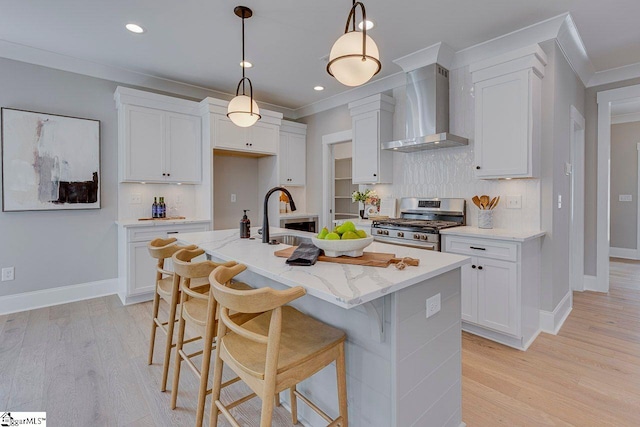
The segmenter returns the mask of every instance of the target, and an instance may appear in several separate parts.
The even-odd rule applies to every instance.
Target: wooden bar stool
[[[165,355],[163,365],[163,374],[161,388],[162,392],[166,390],[169,362],[171,350],[175,345],[173,341],[174,326],[176,321],[176,306],[179,300],[178,282],[175,278],[173,272],[165,269],[165,260],[171,258],[174,253],[184,248],[195,249],[195,245],[185,246],[180,246],[176,244],[177,238],[172,238],[166,239],[158,238],[151,241],[148,245],[148,249],[152,258],[157,259],[156,276],[156,283],[154,295],[148,364],[152,365],[156,332],[158,326],[167,337],[165,349]],[[159,307],[161,298],[169,305],[169,315],[167,322],[161,322],[158,318]],[[200,281],[200,285],[208,284],[208,279],[205,281]]]
[[[212,294],[208,292],[203,294],[190,288],[190,284],[194,281],[209,280],[209,275],[213,270],[221,265],[228,267],[236,265],[233,261],[221,264],[210,261],[196,262],[191,262],[192,259],[204,253],[203,249],[185,249],[175,253],[172,258],[175,273],[180,279],[181,302],[177,343],[177,349],[174,370],[171,401],[171,408],[176,409],[181,364],[183,360],[200,380],[197,407],[196,426],[201,427],[203,420],[206,395],[212,391],[207,388],[212,348],[215,348],[214,340],[217,327],[217,304]],[[187,323],[203,338],[203,349],[188,355],[183,349],[183,345],[195,339],[185,341],[184,336]],[[229,281],[228,285],[235,289],[250,290],[250,286],[241,282],[233,282]],[[202,362],[199,370],[191,359],[202,354]],[[239,321],[255,317],[255,315],[245,316],[241,319],[235,319]]]
[[[215,355],[215,359],[210,426],[217,426],[218,414],[222,413],[233,426],[239,427],[238,423],[230,413],[230,409],[256,396],[262,399],[261,427],[271,426],[274,403],[273,394],[290,389],[292,422],[297,425],[297,397],[307,404],[333,427],[348,427],[346,379],[344,347],[345,335],[343,331],[320,322],[300,312],[293,307],[284,305],[304,295],[306,291],[300,286],[280,291],[269,288],[264,288],[246,291],[228,288],[224,284],[246,268],[243,264],[230,267],[219,267],[210,274],[211,292],[219,304],[218,344]],[[336,362],[339,416],[334,420],[298,391],[296,385],[333,362]],[[225,405],[220,400],[223,364],[227,365],[255,392],[236,401]],[[240,313],[263,313],[240,325],[229,314],[231,310]]]

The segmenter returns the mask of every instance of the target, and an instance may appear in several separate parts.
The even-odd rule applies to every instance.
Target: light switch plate
[[[232,192],[231,197],[231,202],[234,203],[238,200],[237,199],[236,194],[233,194]]]
[[[506,208],[509,209],[521,209],[522,207],[522,196],[520,195],[509,195],[511,196],[506,196]]]
[[[632,200],[632,195],[625,195],[621,194],[620,196],[619,194],[619,201],[622,202],[631,202]]]

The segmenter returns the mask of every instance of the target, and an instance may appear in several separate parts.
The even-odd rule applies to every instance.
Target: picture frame
[[[367,204],[365,202],[364,214],[364,218],[367,219],[370,217],[374,217],[379,215],[379,209],[377,205]]]
[[[0,111],[0,147],[2,159],[2,212],[101,209],[100,136],[100,120],[83,118],[2,107]]]

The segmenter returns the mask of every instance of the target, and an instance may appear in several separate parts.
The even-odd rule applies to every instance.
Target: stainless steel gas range
[[[440,230],[457,226],[462,226],[466,224],[465,205],[465,199],[457,198],[401,198],[400,203],[400,218],[373,220],[371,232],[375,240],[383,242],[421,248],[431,250],[440,251]]]

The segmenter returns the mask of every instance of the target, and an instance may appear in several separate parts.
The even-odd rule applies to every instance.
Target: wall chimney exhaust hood
[[[449,133],[449,71],[440,65],[436,63],[407,72],[406,99],[406,139],[382,143],[382,149],[406,152],[411,152],[468,145],[468,139]]]

